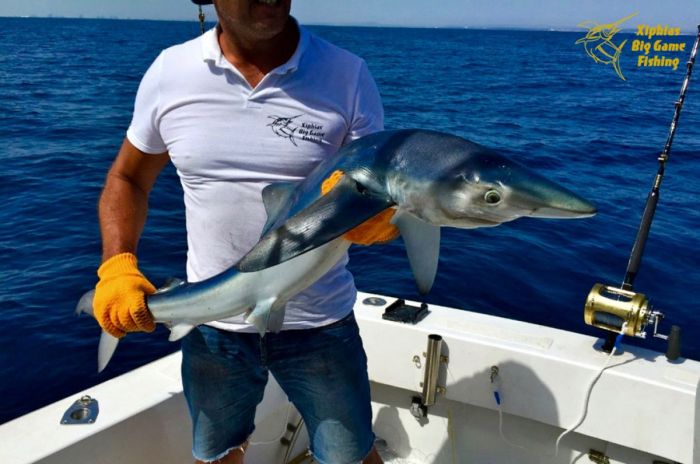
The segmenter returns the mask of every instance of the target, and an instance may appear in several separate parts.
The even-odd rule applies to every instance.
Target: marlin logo
[[[613,43],[613,37],[621,30],[619,26],[639,13],[633,13],[619,20],[609,24],[599,24],[593,21],[585,21],[577,25],[580,27],[587,27],[588,31],[586,35],[575,42],[577,44],[583,44],[586,54],[590,57],[597,63],[612,65],[616,73],[622,80],[626,80],[622,73],[619,61],[622,50],[627,41],[625,40],[618,44]]]
[[[280,137],[289,139],[293,145],[297,146],[294,136],[298,129],[293,123],[295,119],[303,115],[299,115],[291,117],[269,116],[267,117],[274,120],[266,126],[271,127],[274,134]]]
[[[420,130],[401,130],[375,133],[352,142],[318,165],[302,183],[271,184],[262,191],[268,218],[260,241],[233,267],[216,276],[198,283],[176,282],[147,298],[147,304],[156,321],[167,324],[171,329],[171,341],[184,336],[196,325],[241,314],[263,334],[267,331],[278,331],[282,325],[286,301],[309,286],[333,267],[345,254],[350,245],[343,234],[388,208],[396,209],[392,221],[400,230],[419,291],[428,293],[436,276],[440,244],[440,227],[474,228],[495,226],[525,216],[547,218],[577,218],[595,215],[595,207],[579,196],[489,149],[461,138],[443,133]],[[98,365],[100,370],[105,367],[119,340],[103,332],[100,342]],[[321,195],[321,185],[332,173],[339,170],[345,174],[326,195]],[[92,312],[92,292],[88,292],[78,303],[78,312]]]

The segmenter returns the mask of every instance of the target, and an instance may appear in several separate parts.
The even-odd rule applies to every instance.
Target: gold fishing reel
[[[651,310],[647,297],[643,294],[630,291],[619,288],[598,283],[594,285],[587,297],[584,310],[584,319],[586,324],[619,334],[625,324],[624,335],[646,338],[645,328],[648,324],[662,315]]]
[[[584,320],[586,324],[611,332],[602,350],[609,352],[614,344],[615,335],[621,332],[625,335],[642,338],[646,338],[648,325],[653,324],[653,337],[668,341],[666,355],[669,360],[676,360],[680,355],[680,327],[673,325],[668,336],[658,332],[658,326],[665,316],[661,312],[653,309],[645,295],[616,287],[598,283],[594,285],[587,297],[584,309]]]

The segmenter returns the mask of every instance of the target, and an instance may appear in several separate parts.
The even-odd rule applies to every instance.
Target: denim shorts
[[[199,326],[182,340],[182,374],[184,390],[193,424],[193,456],[201,461],[215,461],[245,442],[253,432],[256,406],[261,402],[269,370],[302,416],[309,434],[311,451],[318,462],[325,464],[359,463],[371,450],[374,440],[366,357],[354,316],[352,312],[344,319],[323,327],[266,334],[229,332],[207,326]]]

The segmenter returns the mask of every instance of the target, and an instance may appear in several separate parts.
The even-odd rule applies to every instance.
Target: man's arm
[[[148,195],[155,182],[158,175],[169,159],[169,155],[165,153],[153,155],[142,152],[125,139],[115,161],[109,171],[99,203],[99,216],[103,247],[102,264],[98,270],[99,281],[96,287],[93,303],[94,315],[103,330],[116,337],[122,337],[126,332],[141,331],[149,332],[155,330],[155,323],[146,304],[146,297],[157,289],[139,272],[135,251],[146,220],[148,205]]]
[[[361,65],[358,80],[352,124],[343,144],[364,136],[384,129],[384,113],[380,95],[376,84],[364,60]],[[399,236],[398,228],[390,222],[395,212],[393,209],[388,209],[361,224],[343,235],[345,239],[359,245],[370,245],[376,243],[386,243],[393,240]],[[329,190],[340,178],[331,176],[323,186]]]
[[[145,153],[139,150],[125,138],[121,148],[114,162],[107,175],[105,185],[99,203],[99,218],[103,249],[102,262],[115,255],[128,252],[135,253],[139,239],[145,223],[148,207],[148,196],[160,172],[170,159],[167,153],[153,155]]]

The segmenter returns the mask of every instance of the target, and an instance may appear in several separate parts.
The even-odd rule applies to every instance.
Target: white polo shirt
[[[132,144],[145,153],[168,153],[178,172],[184,192],[188,241],[187,279],[192,282],[207,279],[232,266],[257,242],[266,219],[260,193],[267,184],[282,181],[300,181],[323,159],[352,139],[383,129],[383,112],[378,91],[364,61],[354,55],[331,44],[301,27],[297,50],[287,62],[268,73],[254,89],[223,55],[218,42],[216,27],[193,40],[164,50],[144,75],[136,97],[134,115],[126,136]],[[350,312],[356,296],[353,278],[346,268],[347,256],[322,278],[288,303],[283,329],[312,327],[334,322]],[[210,324],[228,330],[255,331],[239,316]]]

